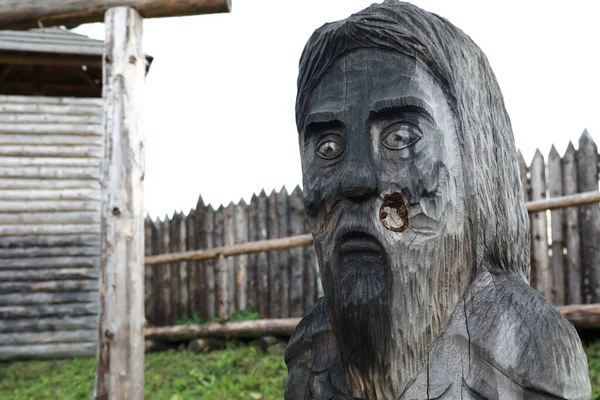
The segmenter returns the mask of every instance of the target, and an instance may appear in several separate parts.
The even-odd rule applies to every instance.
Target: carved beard
[[[322,270],[322,280],[332,326],[346,372],[346,380],[353,397],[367,399],[383,399],[398,398],[425,365],[428,353],[435,339],[441,334],[464,290],[468,267],[464,232],[449,234],[443,227],[436,237],[421,237],[410,231],[400,234],[391,232],[382,227],[375,213],[382,199],[378,199],[366,206],[369,211],[359,210],[358,205],[341,202],[335,204],[327,224],[337,228],[329,230],[321,230],[315,234],[317,253]],[[344,231],[364,230],[379,241],[382,252],[373,251],[353,256],[340,256],[338,240]],[[437,212],[445,210],[448,204],[438,204]]]

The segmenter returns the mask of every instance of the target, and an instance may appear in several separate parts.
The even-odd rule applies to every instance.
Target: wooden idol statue
[[[313,234],[325,295],[300,322],[285,352],[290,376],[284,397],[289,400],[322,399],[588,399],[591,393],[586,357],[574,327],[539,293],[529,286],[529,226],[518,169],[511,125],[498,84],[484,54],[468,36],[446,20],[407,3],[387,0],[342,20],[324,25],[311,36],[300,59],[296,112],[304,185],[304,199]]]

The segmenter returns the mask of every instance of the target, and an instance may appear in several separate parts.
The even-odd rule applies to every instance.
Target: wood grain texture
[[[105,30],[106,34],[103,81],[105,104],[105,153],[102,182],[103,192],[102,226],[101,299],[98,352],[94,398],[99,399],[120,398],[143,399],[144,361],[144,221],[143,192],[144,162],[144,138],[141,119],[145,65],[142,47],[142,18],[138,12],[128,6],[108,9],[105,18]]]
[[[68,0],[64,1],[56,0],[49,0],[42,2],[31,0],[1,0],[0,9],[4,10],[0,22],[1,29],[15,29],[38,28],[38,20],[45,26],[64,25],[72,28],[84,23],[99,22],[104,21],[104,14],[109,8],[125,6],[137,9],[143,18],[167,17],[230,12],[231,8],[231,0],[88,0]]]
[[[579,220],[582,270],[584,281],[584,302],[587,304],[600,302],[600,205],[597,203],[579,207]],[[577,162],[578,180],[578,184],[579,192],[598,191],[598,149],[589,132],[585,130],[579,140],[579,147],[576,158]]]
[[[558,305],[564,305],[566,301],[565,257],[564,254],[565,247],[564,228],[565,224],[564,217],[564,210],[560,209],[551,211],[551,271],[553,299],[553,304]],[[555,146],[552,146],[548,161],[548,189],[550,198],[560,197],[563,193],[562,165],[560,156]]]
[[[548,230],[546,213],[540,212],[531,215],[531,231],[532,233],[531,250],[532,285],[552,301],[552,278],[550,268],[550,263],[548,245]],[[545,164],[543,155],[537,149],[530,167],[531,181],[531,197],[532,201],[546,199],[546,194]]]
[[[582,304],[583,300],[583,278],[581,268],[580,234],[579,225],[579,210],[576,208],[568,208],[564,210],[566,223],[565,232],[567,253],[565,259],[566,263],[567,293],[567,304]],[[562,160],[563,182],[563,193],[566,195],[572,195],[578,192],[578,179],[575,146],[570,142]]]

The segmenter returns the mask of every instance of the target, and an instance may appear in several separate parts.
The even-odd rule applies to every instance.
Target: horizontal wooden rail
[[[304,234],[304,235],[250,242],[227,246],[217,247],[209,249],[165,254],[145,257],[145,265],[153,265],[195,260],[196,261],[212,259],[259,252],[287,249],[302,246],[312,245],[313,241],[311,234]],[[582,193],[526,203],[528,212],[532,213],[542,211],[575,206],[597,202],[600,202],[600,191],[590,192]]]
[[[570,305],[557,307],[564,318],[568,320],[579,330],[583,330],[600,329],[600,304],[585,304],[583,305]]]
[[[600,191],[595,191],[591,192],[587,192],[541,200],[533,201],[526,203],[528,212],[532,213],[556,209],[582,205],[591,203],[600,202]]]
[[[145,329],[145,339],[165,342],[174,342],[187,341],[199,338],[234,338],[267,336],[269,335],[290,336],[299,322],[301,318],[283,318],[281,319],[268,319],[249,321],[238,321],[221,323],[215,322],[196,325],[167,326],[163,327],[149,327]],[[600,329],[600,304],[589,304],[587,305],[573,305],[557,307],[562,316],[573,324],[577,330]]]
[[[211,248],[211,249],[173,253],[146,257],[145,260],[146,265],[160,264],[193,260],[198,261],[218,258],[222,256],[225,257],[258,252],[287,249],[302,246],[311,245],[313,241],[311,234],[305,234],[296,236],[243,243],[234,245]]]
[[[196,325],[189,325],[158,327],[149,327],[145,329],[145,339],[166,342],[188,341],[197,338],[202,338],[223,337],[228,338],[251,337],[256,337],[273,335],[278,336],[290,336],[300,320],[300,318],[286,318],[284,319],[268,319],[248,321],[238,321],[221,323],[215,322]]]

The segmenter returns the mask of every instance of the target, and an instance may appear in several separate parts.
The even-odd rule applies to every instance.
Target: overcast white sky
[[[302,182],[294,118],[294,108],[298,60],[304,44],[314,29],[329,21],[341,19],[371,4],[374,0],[233,0],[233,13],[190,17],[144,20],[144,51],[155,58],[146,82],[145,114],[146,148],[146,209],[154,216],[193,208],[200,193],[206,202],[217,206],[244,198],[248,200],[254,192],[293,187]],[[577,141],[585,127],[600,144],[600,25],[597,20],[600,2],[593,0],[509,0],[497,1],[465,0],[413,0],[416,5],[445,17],[472,37],[487,55],[499,81],[512,122],[517,144],[529,163],[538,146],[546,157],[553,142],[562,155],[569,141]],[[105,38],[102,23],[79,26],[75,31],[98,39]]]

